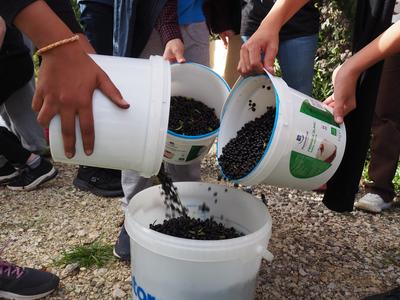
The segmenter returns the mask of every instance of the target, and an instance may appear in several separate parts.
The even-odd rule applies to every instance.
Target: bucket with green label
[[[200,64],[194,63],[187,63],[183,64],[175,64],[171,65],[171,96],[181,96],[189,98],[193,98],[203,103],[214,110],[217,117],[219,118],[224,104],[230,92],[230,88],[223,78],[209,68]],[[201,160],[209,151],[215,140],[218,133],[218,128],[205,134],[191,136],[176,133],[170,130],[168,130],[163,160],[171,164],[178,165],[187,165]]]
[[[289,187],[307,190],[311,190],[317,188],[328,181],[336,171],[342,159],[345,150],[346,140],[346,132],[344,124],[337,124],[334,120],[331,108],[316,100],[289,87],[281,78],[267,74],[240,79],[235,85],[224,106],[220,130],[218,135],[217,158],[221,157],[222,152],[227,143],[237,136],[237,132],[247,123],[263,115],[269,106],[275,107],[275,117],[269,141],[265,145],[265,149],[260,159],[249,173],[240,178],[229,178],[221,167],[223,175],[234,182],[246,185],[252,185],[261,183],[283,187]],[[249,109],[249,104],[254,105],[257,109]],[[245,163],[246,157],[242,157]]]

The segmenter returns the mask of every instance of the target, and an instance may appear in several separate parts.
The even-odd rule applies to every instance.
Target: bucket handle
[[[270,250],[265,249],[262,254],[262,258],[269,262],[273,262],[272,261],[274,258],[273,254],[269,251]]]

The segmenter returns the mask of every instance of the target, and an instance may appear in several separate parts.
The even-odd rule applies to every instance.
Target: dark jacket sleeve
[[[206,19],[206,21],[211,32],[216,33],[220,33],[227,30],[233,30],[236,34],[240,34],[241,14],[242,4],[242,0],[206,0],[203,5],[203,9]]]
[[[46,0],[46,2],[50,7],[58,16],[70,29],[73,33],[81,33],[82,29],[76,19],[69,0]],[[27,6],[36,1],[34,0],[0,0],[0,14],[5,20],[8,25],[12,24],[14,19],[19,12]]]

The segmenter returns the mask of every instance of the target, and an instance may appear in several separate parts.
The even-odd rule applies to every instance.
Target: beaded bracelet
[[[79,36],[78,35],[74,35],[73,37],[61,40],[44,47],[40,49],[36,52],[38,56],[39,55],[43,55],[42,54],[60,46],[79,40]]]

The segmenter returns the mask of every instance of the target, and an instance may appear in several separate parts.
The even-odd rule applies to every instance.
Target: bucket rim
[[[254,168],[247,174],[240,178],[233,179],[226,175],[223,170],[219,163],[218,163],[218,167],[223,177],[234,183],[239,183],[244,181],[252,176],[258,169],[264,159],[268,153],[270,147],[275,137],[275,133],[278,126],[279,113],[280,109],[280,99],[274,84],[273,83],[268,74],[258,74],[260,75],[251,76],[240,79],[237,86],[233,90],[226,101],[226,105],[224,107],[221,115],[221,119],[223,119],[223,116],[228,108],[230,102],[233,97],[237,92],[242,84],[246,83],[253,78],[260,77],[266,77],[271,80],[271,83],[273,87],[275,96],[275,107],[276,109],[274,123],[270,138],[261,158],[259,160]],[[217,139],[216,155],[217,163],[219,160],[219,156],[220,156],[218,144],[219,141]]]
[[[196,67],[202,68],[208,71],[221,81],[225,86],[226,87],[228,92],[232,92],[230,87],[223,77],[210,68],[204,65],[198,63],[192,62],[178,63],[176,62],[171,64],[171,68],[172,68],[177,65],[186,65],[184,64],[192,65]],[[190,136],[176,133],[170,130],[167,130],[167,134],[180,138],[188,140],[197,140],[215,136],[217,135],[219,131],[219,126],[217,129],[211,132],[204,134],[200,135],[196,135]],[[221,115],[219,118],[221,123],[221,119],[222,113],[221,111]],[[171,97],[173,97],[172,94]]]

